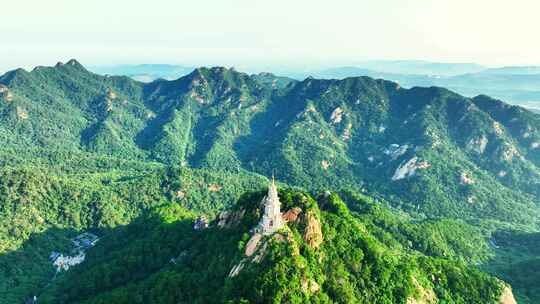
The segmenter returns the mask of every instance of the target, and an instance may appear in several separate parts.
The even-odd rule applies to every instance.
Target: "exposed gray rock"
[[[337,107],[332,113],[330,117],[330,120],[332,124],[338,124],[342,121],[342,117],[344,112],[340,107]]]
[[[483,154],[484,153],[488,143],[489,142],[486,136],[482,134],[482,136],[476,138],[472,138],[468,143],[467,145],[467,149],[468,149],[475,152],[479,154]]]
[[[246,260],[245,259],[241,261],[236,265],[234,266],[233,267],[229,273],[228,276],[230,278],[232,278],[238,275],[243,268],[244,268]]]
[[[460,176],[460,183],[463,185],[469,185],[474,184],[474,180],[473,179],[468,172],[462,172]]]
[[[415,175],[417,170],[420,169],[425,169],[429,167],[430,166],[428,162],[424,161],[419,161],[418,157],[415,156],[408,161],[404,163],[401,164],[396,170],[393,176],[392,177],[392,181],[395,181],[411,177]]]

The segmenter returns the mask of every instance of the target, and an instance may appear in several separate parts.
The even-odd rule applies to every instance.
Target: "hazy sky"
[[[20,66],[49,65],[75,57],[86,65],[128,63],[172,63],[192,65],[212,64],[246,66],[251,65],[327,65],[348,64],[369,59],[423,59],[448,62],[475,62],[494,66],[516,64],[540,64],[540,42],[538,38],[540,1],[536,0],[327,0],[189,0],[156,0],[150,1],[128,0],[17,0],[0,0],[2,15],[0,19],[0,71]]]

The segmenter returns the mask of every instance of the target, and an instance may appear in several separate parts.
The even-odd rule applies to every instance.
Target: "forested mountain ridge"
[[[529,283],[521,281],[504,265],[492,265],[499,255],[508,254],[505,247],[488,249],[488,241],[495,231],[518,229],[527,233],[538,229],[540,165],[540,120],[536,114],[485,96],[469,99],[442,88],[402,88],[394,82],[363,77],[330,80],[308,79],[296,81],[269,74],[250,75],[221,67],[196,69],[191,73],[174,81],[160,80],[145,84],[126,77],[100,76],[89,72],[75,60],[52,67],[39,67],[30,72],[17,69],[0,77],[0,203],[0,297],[12,302],[46,287],[54,271],[47,258],[50,251],[67,249],[71,240],[79,231],[96,230],[99,235],[115,235],[117,226],[126,225],[156,209],[181,208],[180,213],[203,214],[211,218],[233,205],[243,193],[259,189],[267,177],[273,174],[286,184],[315,193],[325,189],[361,191],[388,208],[388,222],[371,217],[373,233],[384,243],[387,238],[397,238],[403,247],[411,246],[422,254],[469,264],[482,264],[490,271],[517,285],[520,299],[534,301],[539,295],[524,293]],[[420,227],[408,226],[407,221],[426,223],[433,235],[418,234]],[[462,240],[436,241],[440,233],[464,236]],[[533,249],[530,255],[514,261],[516,265],[536,258]],[[222,290],[221,297],[236,299],[231,290]],[[392,219],[393,213],[404,215],[408,220]],[[395,223],[404,223],[400,232],[393,231]],[[144,224],[138,223],[133,230],[144,229]],[[94,250],[106,250],[99,244]],[[354,211],[354,201],[347,204]],[[436,296],[443,299],[445,290]],[[115,246],[104,241],[102,246]],[[470,249],[472,243],[481,248]]]
[[[383,195],[397,206],[429,216],[452,216],[481,217],[528,225],[536,225],[540,158],[540,121],[537,116],[521,108],[508,106],[484,96],[468,99],[441,88],[424,88],[402,89],[395,83],[363,77],[334,80],[308,79],[283,86],[274,86],[266,80],[223,68],[200,68],[175,81],[160,80],[145,85],[125,77],[105,77],[88,72],[75,60],[52,67],[39,67],[30,72],[18,70],[5,74],[0,81],[8,89],[0,106],[0,133],[5,144],[2,150],[33,157],[48,153],[90,154],[96,156],[190,167],[237,171],[246,170],[269,176],[274,169],[278,178],[291,184],[313,189],[348,186],[361,187]]]

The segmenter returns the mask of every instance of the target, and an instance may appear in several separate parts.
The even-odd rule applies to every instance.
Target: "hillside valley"
[[[483,95],[469,98],[440,87],[402,87],[394,82],[366,77],[296,80],[265,73],[251,75],[223,67],[199,68],[177,79],[140,82],[125,76],[103,76],[90,72],[75,59],[52,67],[10,71],[0,77],[0,303],[21,303],[39,298],[39,303],[213,303],[277,303],[513,303],[500,300],[504,295],[526,304],[540,301],[535,268],[539,265],[540,159],[540,116],[526,109]],[[259,205],[271,175],[279,181],[283,211],[302,210],[281,232],[264,240],[264,254],[246,256],[246,246],[261,213]],[[74,238],[86,231],[96,235],[100,240],[85,252],[84,261],[59,273],[49,259],[52,251],[68,255]],[[200,216],[208,220],[206,229],[193,229]],[[242,264],[240,272],[231,276],[232,267]],[[220,221],[226,213],[232,222]]]

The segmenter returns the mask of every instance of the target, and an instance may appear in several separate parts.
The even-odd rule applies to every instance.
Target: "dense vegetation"
[[[493,241],[496,246],[496,257],[491,260],[486,266],[487,270],[498,274],[503,279],[512,284],[515,290],[521,290],[517,295],[517,299],[518,303],[538,303],[540,300],[540,286],[538,283],[540,280],[540,234],[511,230],[505,230],[496,233],[493,237]]]
[[[39,67],[31,72],[15,70],[0,77],[0,82],[9,89],[10,98],[0,101],[0,137],[3,143],[1,153],[7,157],[3,162],[10,165],[28,161],[66,170],[92,167],[103,170],[147,166],[171,165],[235,172],[245,170],[269,176],[273,171],[280,180],[309,189],[341,188],[345,186],[364,187],[371,193],[382,195],[395,206],[425,217],[444,216],[464,218],[480,218],[531,226],[536,226],[539,174],[540,122],[536,115],[516,107],[496,106],[500,103],[483,96],[472,100],[439,88],[402,89],[395,83],[363,77],[340,80],[318,80],[309,78],[301,82],[287,80],[268,74],[251,76],[224,68],[201,68],[175,81],[158,81],[144,85],[125,77],[102,77],[89,72],[73,60],[55,67]],[[395,175],[399,167],[405,170],[401,176]]]
[[[0,256],[0,303],[16,303],[30,291],[47,282],[54,272],[48,257],[51,252],[64,250],[69,247],[70,239],[81,231],[92,229],[107,229],[128,223],[141,215],[143,211],[162,205],[181,205],[210,215],[227,202],[234,201],[246,190],[261,187],[263,179],[257,176],[246,174],[233,174],[214,171],[181,169],[157,170],[149,173],[116,171],[105,173],[67,174],[52,174],[34,167],[30,169],[11,169],[7,168],[0,172]]]
[[[441,88],[402,89],[395,83],[363,77],[334,80],[307,79],[299,82],[270,74],[249,75],[225,68],[202,68],[174,81],[159,80],[145,84],[126,77],[104,77],[89,72],[75,60],[52,67],[39,67],[32,71],[15,70],[0,77],[0,303],[14,303],[43,289],[52,302],[65,293],[62,301],[105,302],[118,295],[118,301],[156,301],[160,290],[181,286],[168,300],[207,301],[197,284],[203,284],[220,299],[265,301],[270,293],[294,297],[268,279],[275,274],[288,274],[293,265],[305,267],[322,292],[308,296],[299,291],[295,299],[319,301],[353,298],[374,301],[381,292],[380,303],[404,300],[419,284],[449,303],[468,303],[497,296],[490,277],[475,270],[474,264],[512,283],[525,304],[539,298],[533,280],[520,279],[514,270],[536,264],[539,254],[533,250],[523,259],[506,260],[517,252],[495,247],[487,241],[500,230],[532,233],[538,229],[540,120],[536,114],[483,96],[468,99]],[[271,174],[288,185],[316,194],[328,189],[338,191],[350,210],[330,210],[316,204],[307,192],[283,192],[287,207],[304,204],[298,196],[303,195],[321,220],[323,233],[332,236],[319,252],[301,251],[297,257],[286,257],[291,245],[307,248],[298,236],[304,229],[290,224],[293,242],[276,243],[269,252],[270,260],[245,269],[235,280],[224,279],[247,241],[249,227],[242,224],[225,233],[220,228],[194,232],[191,228],[193,218],[201,213],[212,219],[221,211],[231,207],[245,192],[260,188]],[[104,237],[88,254],[88,261],[77,267],[81,277],[71,271],[51,281],[55,272],[48,258],[50,252],[68,249],[72,237],[83,231],[93,231]],[[168,264],[172,253],[179,254],[185,246],[196,246],[199,256],[173,267]],[[336,283],[322,270],[343,266],[349,281]],[[315,259],[342,252],[344,265],[311,264]],[[382,273],[355,271],[347,259],[357,260]],[[436,271],[452,277],[436,286],[427,274]],[[80,279],[91,284],[97,274],[108,277],[97,285],[71,286]],[[259,292],[234,289],[240,286],[250,287],[256,281],[265,287]],[[473,283],[488,286],[485,294],[474,294]],[[358,250],[358,257],[342,250],[349,244]],[[155,290],[142,296],[137,289]],[[151,261],[146,258],[148,251],[157,256]],[[395,276],[400,272],[411,274],[410,278]],[[63,289],[80,290],[76,295]],[[245,197],[240,204],[254,201]],[[360,226],[365,235],[356,235]],[[464,290],[459,294],[454,283]],[[207,271],[198,275],[193,269]],[[133,257],[128,263],[121,257]],[[368,288],[361,294],[359,286]]]
[[[249,231],[258,222],[261,193],[251,193],[243,196],[233,211],[245,215],[226,228],[220,227],[215,223],[207,230],[196,230],[192,228],[194,216],[177,205],[162,207],[124,227],[109,233],[109,237],[89,257],[89,261],[58,279],[41,297],[43,303],[188,303],[273,303],[277,302],[298,303],[405,303],[408,298],[431,302],[436,299],[443,303],[494,303],[498,298],[502,286],[500,281],[457,262],[452,262],[435,256],[429,257],[411,249],[404,248],[396,242],[387,246],[364,225],[366,220],[376,221],[374,214],[362,213],[362,220],[352,215],[337,194],[322,196],[318,203],[307,193],[287,190],[281,192],[284,210],[298,207],[303,210],[297,220],[289,223],[283,231],[265,240],[268,246],[260,245],[258,253],[263,255],[262,261],[248,260],[244,254],[246,243],[250,236]],[[321,244],[310,242],[306,235],[309,225],[320,225]],[[237,263],[246,264],[236,277],[228,275]],[[359,200],[355,204],[361,209],[370,202]],[[391,235],[385,242],[392,240]]]

